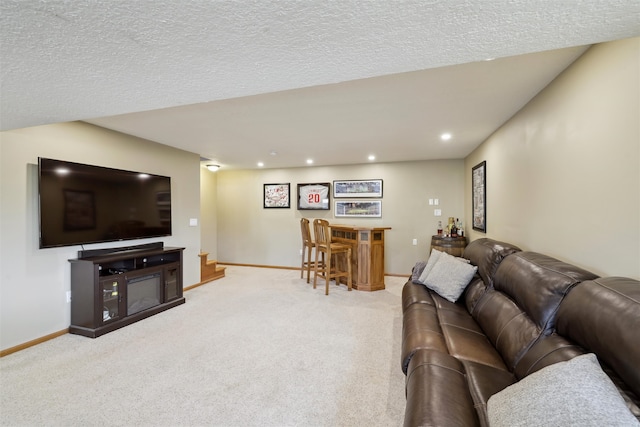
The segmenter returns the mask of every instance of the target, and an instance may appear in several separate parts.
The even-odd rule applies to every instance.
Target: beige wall
[[[465,161],[465,212],[471,216],[471,168],[485,159],[487,164],[487,237],[515,243],[524,249],[545,253],[583,267],[600,275],[620,275],[640,279],[640,37],[594,46],[476,150]],[[470,238],[484,237],[482,233],[472,232]]]
[[[200,214],[201,236],[201,250],[208,253],[208,260],[217,260],[217,172],[211,172],[203,165],[200,169]]]
[[[580,265],[598,274],[640,278],[640,42],[638,38],[595,46],[485,142],[465,160],[433,161],[267,170],[209,172],[201,168],[197,155],[81,123],[56,124],[0,133],[0,348],[4,349],[68,328],[70,320],[65,294],[70,287],[68,259],[75,257],[79,247],[38,250],[37,225],[37,156],[50,157],[172,176],[174,236],[163,240],[167,246],[186,246],[184,281],[186,286],[199,282],[198,251],[207,251],[213,257],[225,262],[295,267],[300,263],[300,217],[324,217],[333,222],[393,227],[386,233],[386,273],[407,275],[416,261],[425,259],[438,219],[445,222],[448,216],[460,217],[467,226],[471,217],[471,168],[482,160],[487,160],[487,236],[506,241]],[[384,179],[383,217],[379,219],[333,218],[333,211],[297,211],[296,206],[296,183],[327,182],[344,179]],[[289,209],[262,209],[263,183],[291,182],[293,206]],[[441,218],[434,217],[428,198],[440,198]],[[189,218],[199,218],[199,227],[189,227]],[[466,227],[472,239],[485,236]],[[115,243],[91,246],[93,248],[119,246]]]
[[[409,275],[415,261],[427,259],[431,236],[435,233],[438,219],[445,221],[447,216],[463,217],[464,169],[462,160],[446,160],[396,163],[286,169],[231,171],[221,171],[217,173],[218,186],[217,209],[218,259],[225,262],[294,267],[300,266],[301,237],[299,223],[301,217],[324,218],[334,223],[391,227],[385,234],[385,273]],[[349,179],[383,179],[382,218],[334,218],[333,213],[334,200],[331,196],[332,209],[328,211],[297,210],[297,183],[329,182]],[[291,209],[264,209],[262,195],[264,183],[287,183],[291,184]],[[442,218],[433,217],[433,206],[428,205],[428,198],[439,198]],[[416,247],[411,243],[414,238],[418,240]]]
[[[70,267],[67,260],[76,257],[80,246],[45,249],[38,249],[38,210],[37,157],[47,157],[123,169],[143,171],[172,177],[173,221],[173,235],[167,238],[126,241],[128,245],[162,240],[168,246],[186,247],[184,254],[184,284],[189,285],[199,282],[198,252],[200,248],[200,230],[196,227],[189,227],[189,218],[198,218],[200,214],[199,169],[199,156],[194,154],[82,123],[64,123],[3,132],[0,135],[0,348],[5,349],[67,328],[70,323],[70,311],[65,294],[70,288]],[[122,246],[122,241],[113,243],[89,245],[91,249]]]

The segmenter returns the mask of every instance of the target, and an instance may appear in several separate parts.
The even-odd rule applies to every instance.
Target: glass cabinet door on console
[[[124,283],[121,276],[109,276],[100,280],[99,290],[101,301],[101,309],[96,312],[101,318],[101,322],[104,323],[120,319],[123,314],[122,306],[123,302]]]
[[[173,263],[164,267],[164,303],[182,297],[182,286],[180,285],[181,281],[180,279],[182,276],[181,272],[180,263]]]

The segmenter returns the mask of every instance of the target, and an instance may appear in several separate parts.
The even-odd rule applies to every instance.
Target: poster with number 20
[[[329,183],[325,184],[302,184],[298,186],[298,201],[299,199],[298,209],[329,209]]]

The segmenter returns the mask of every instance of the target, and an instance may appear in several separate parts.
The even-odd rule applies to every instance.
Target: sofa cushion
[[[488,421],[487,412],[487,403],[491,396],[501,391],[516,382],[516,380],[512,373],[494,367],[476,363],[471,361],[463,360],[462,361],[467,378],[467,384],[480,420],[481,425],[486,426]]]
[[[574,341],[589,351],[596,353],[603,363],[614,370],[639,398],[640,393],[640,281],[622,277],[610,277],[583,282],[574,288],[563,301],[558,312],[557,323],[558,333]]]
[[[404,422],[404,426],[427,426],[450,427],[466,426],[471,427],[481,425],[478,419],[473,400],[469,392],[465,371],[460,361],[450,355],[438,351],[426,350],[418,350],[411,360],[408,368],[406,382],[406,393],[407,399]]]
[[[535,425],[563,426],[568,425],[593,426],[615,425],[620,426],[640,426],[639,422],[630,412],[615,386],[601,368],[594,354],[586,354],[567,361],[554,364],[534,373],[491,397],[488,402],[487,412],[490,426],[495,427],[520,425],[524,426]]]
[[[417,303],[421,303],[426,304],[433,305],[433,301],[428,289],[422,284],[416,284],[410,281],[409,281],[403,286],[402,293],[402,306],[403,312],[412,304]]]
[[[440,253],[438,258],[433,267],[426,277],[423,282],[428,288],[433,290],[441,296],[449,301],[453,302],[457,301],[477,271],[477,267],[460,261],[454,257],[446,253]],[[424,267],[426,272],[428,267]]]
[[[415,352],[420,349],[436,350],[443,353],[448,353],[446,342],[440,324],[436,307],[428,304],[412,304],[407,308],[403,314],[401,361],[402,370],[406,375],[408,365]]]
[[[487,238],[482,238],[473,241],[467,245],[463,253],[463,257],[470,260],[470,263],[478,267],[478,273],[488,287],[493,286],[493,276],[498,266],[506,256],[512,253],[520,251],[518,247],[507,243],[494,240]]]
[[[531,252],[517,252],[506,257],[497,269],[494,278],[494,285],[495,289],[504,293],[516,302],[537,325],[543,331],[550,331],[554,326],[555,316],[561,301],[573,286],[582,281],[594,279],[596,275],[580,268],[539,253]]]
[[[513,370],[518,361],[526,351],[540,335],[540,330],[535,324],[514,301],[504,294],[493,289],[488,289],[476,307],[474,317],[489,339],[501,355],[509,370]]]
[[[532,373],[552,364],[569,360],[575,357],[586,353],[581,347],[554,333],[538,340],[523,356],[518,362],[514,371],[516,378],[521,379]]]

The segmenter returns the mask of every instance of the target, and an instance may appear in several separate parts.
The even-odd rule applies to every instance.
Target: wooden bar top
[[[361,226],[342,224],[330,224],[331,229],[332,228],[338,228],[358,231],[359,230],[372,230],[370,231],[379,230],[389,230],[392,228],[390,227],[373,227]]]

